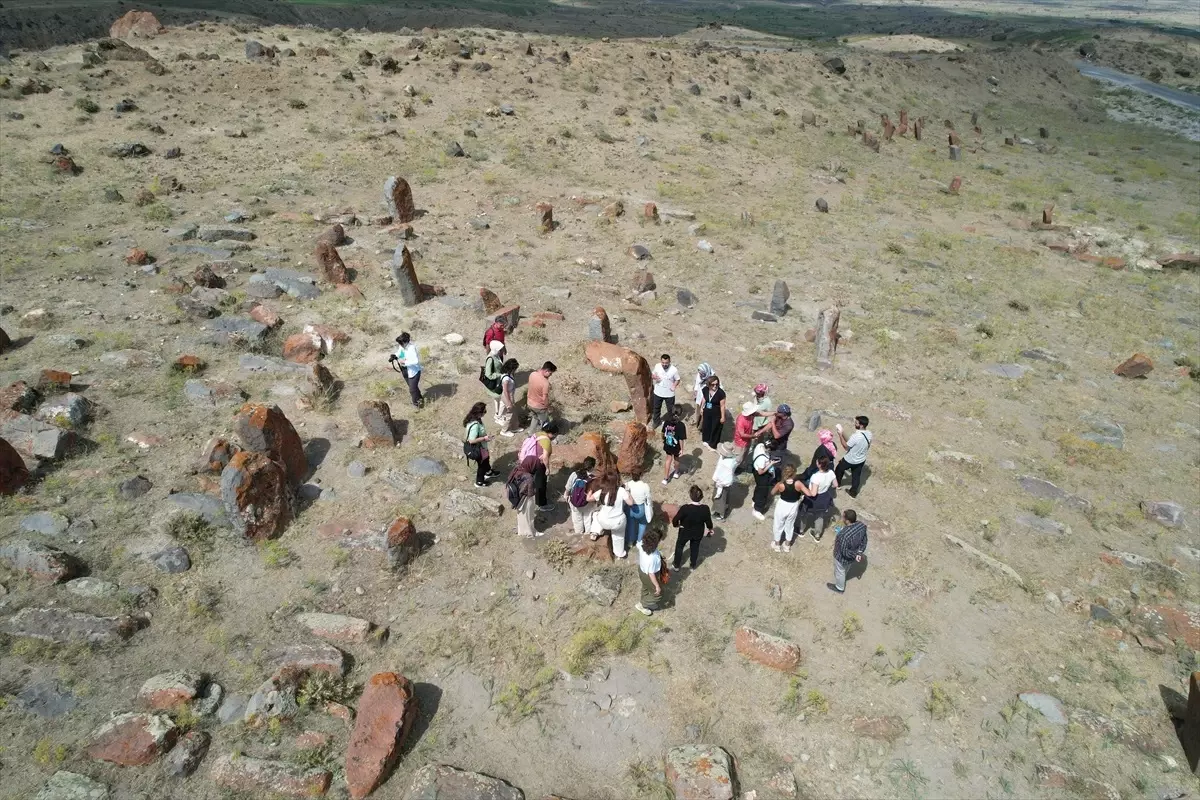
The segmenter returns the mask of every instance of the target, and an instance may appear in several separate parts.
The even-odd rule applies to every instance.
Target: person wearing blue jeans
[[[630,497],[630,501],[626,508],[626,525],[625,538],[627,551],[637,543],[641,541],[653,516],[649,485],[643,481],[643,471],[639,468],[630,473],[630,479],[624,486]]]

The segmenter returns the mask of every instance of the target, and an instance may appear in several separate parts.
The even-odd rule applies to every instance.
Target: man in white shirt
[[[670,355],[665,353],[661,355],[660,363],[653,368],[652,373],[653,388],[652,411],[652,428],[657,428],[660,423],[662,406],[665,402],[669,414],[674,411],[676,390],[681,380],[679,373],[676,367],[672,365]]]
[[[395,370],[401,373],[404,378],[409,389],[411,400],[415,408],[423,408],[424,401],[419,384],[422,369],[419,360],[419,352],[417,347],[411,340],[409,332],[404,332],[395,340],[398,345],[396,352],[388,358]]]
[[[851,486],[847,493],[852,497],[857,497],[860,487],[861,475],[874,435],[868,430],[869,418],[861,415],[855,418],[855,433],[847,440],[840,424],[836,426],[837,434],[846,453],[839,462],[835,470],[835,474],[838,484],[842,485],[844,474],[848,469],[851,473]]]

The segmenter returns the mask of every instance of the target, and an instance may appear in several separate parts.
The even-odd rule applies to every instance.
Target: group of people
[[[805,532],[821,542],[836,495],[849,472],[848,496],[859,496],[863,470],[873,440],[867,416],[855,417],[853,432],[847,435],[842,425],[817,431],[818,444],[807,466],[792,462],[787,449],[795,424],[788,404],[773,405],[767,384],[757,384],[734,419],[730,441],[722,441],[727,417],[727,396],[721,380],[708,363],[699,364],[692,388],[696,424],[705,450],[717,454],[711,482],[712,507],[704,503],[705,490],[695,484],[688,487],[688,501],[669,518],[656,520],[650,487],[640,466],[623,477],[613,467],[598,471],[595,459],[587,458],[571,470],[560,499],[568,506],[573,533],[593,539],[608,536],[615,559],[625,559],[635,550],[643,589],[637,610],[648,616],[661,607],[662,591],[672,571],[697,568],[702,540],[714,534],[714,522],[729,519],[731,494],[741,475],[748,474],[753,482],[751,515],[764,522],[771,511],[771,549],[786,553]],[[536,512],[554,510],[547,495],[551,458],[559,429],[551,417],[551,379],[558,368],[549,360],[529,375],[527,392],[528,434],[518,448],[516,464],[505,481],[506,496],[516,512],[518,536],[537,537]],[[682,462],[689,428],[675,402],[682,379],[669,354],[664,353],[652,370],[651,428],[661,431],[664,486],[689,471]],[[498,435],[512,438],[520,427],[516,396],[517,360],[508,356],[503,319],[497,319],[484,335],[485,357],[478,376],[490,398]],[[834,547],[834,580],[826,585],[835,592],[844,592],[847,569],[865,555],[868,531],[853,509],[845,509],[836,528]],[[464,418],[463,452],[475,465],[475,486],[486,487],[499,476],[492,468],[489,445],[494,439],[483,422],[490,404],[477,401]],[[414,405],[421,406],[419,358],[407,332],[397,339],[398,351],[390,358],[406,377]],[[669,524],[679,531],[669,565],[658,550]]]

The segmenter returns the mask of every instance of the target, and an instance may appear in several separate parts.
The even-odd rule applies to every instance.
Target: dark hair
[[[644,471],[641,466],[637,466],[629,471],[630,477],[633,480],[639,480],[644,476]]]
[[[657,526],[652,526],[646,531],[640,544],[643,551],[647,554],[653,553],[662,539],[663,533]]]
[[[483,402],[476,402],[470,409],[464,418],[462,423],[464,427],[473,422],[480,421],[487,409],[487,405]]]
[[[506,318],[503,316],[498,316],[493,319],[493,324],[501,324],[506,326]]]
[[[559,432],[559,428],[557,423],[549,419],[547,422],[543,423],[540,429],[543,432],[555,437]]]
[[[706,381],[707,384],[710,384],[715,381],[719,387],[721,382],[718,375],[714,373],[707,378]]]
[[[660,360],[664,359],[666,360],[670,360],[671,356],[667,353],[663,353],[660,357]]]
[[[508,375],[514,374],[519,367],[519,362],[514,358],[510,358],[503,362],[501,369],[502,373]]]
[[[860,415],[855,417],[856,422],[860,423],[864,428],[868,427],[869,423],[868,417],[864,415]]]
[[[693,484],[688,490],[690,499],[694,502],[699,502],[703,497],[703,490],[698,486]]]
[[[557,367],[552,361],[547,361],[542,365],[541,369],[553,373],[557,371]]]
[[[609,505],[613,503],[617,496],[619,488],[619,475],[615,473],[605,473],[597,478],[596,482],[600,492],[598,499],[600,505]]]
[[[582,469],[590,472],[590,471],[594,469],[596,465],[596,460],[592,457],[586,457],[582,463]]]
[[[665,422],[679,422],[679,411],[677,407],[671,407],[667,412],[665,418]]]
[[[398,345],[405,346],[411,342],[411,335],[407,332],[402,332],[395,340]]]
[[[825,470],[829,468],[831,461],[828,456],[821,456],[816,461],[817,465],[820,470]]]
[[[857,521],[857,516],[856,512],[852,509],[847,509],[843,512],[843,516],[846,522],[853,524]]]

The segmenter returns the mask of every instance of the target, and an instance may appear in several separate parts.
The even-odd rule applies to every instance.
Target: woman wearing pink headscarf
[[[818,432],[819,444],[813,455],[810,466],[814,473],[817,469],[817,463],[819,458],[824,457],[829,458],[831,462],[836,462],[837,456],[837,451],[833,433],[827,429],[823,429]]]

